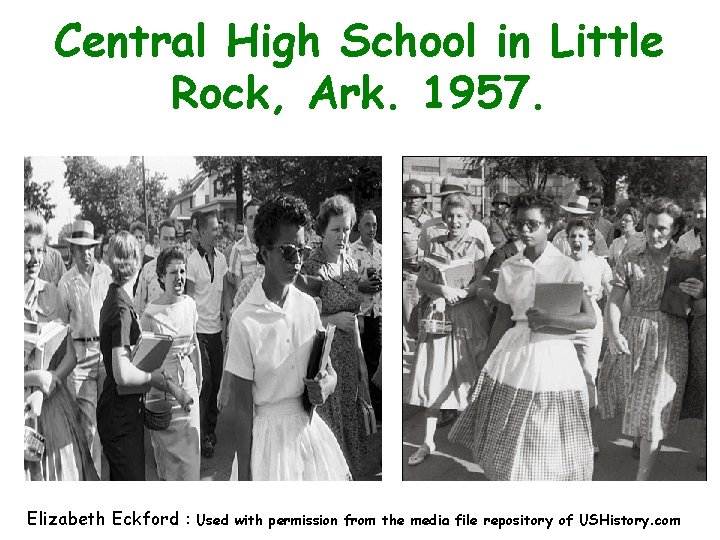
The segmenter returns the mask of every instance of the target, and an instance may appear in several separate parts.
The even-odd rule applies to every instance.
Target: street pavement
[[[226,481],[230,479],[233,461],[232,442],[232,420],[234,412],[234,402],[232,396],[227,410],[219,416],[216,428],[216,434],[219,440],[212,458],[202,458],[200,479],[204,481]],[[366,473],[356,480],[382,480],[381,426],[378,424],[378,433],[371,436],[369,443],[368,462]],[[146,431],[145,443],[146,447],[146,481],[158,480],[150,438]]]
[[[408,457],[423,443],[424,429],[424,408],[403,404],[403,480],[487,480],[481,468],[473,462],[470,451],[462,445],[450,443],[447,438],[450,426],[438,429],[435,437],[436,451],[418,466],[407,466]],[[664,443],[652,474],[652,480],[674,480],[699,481],[708,479],[706,473],[696,470],[697,460],[699,420],[682,420],[678,432]],[[601,454],[596,458],[593,479],[597,481],[618,480],[635,480],[638,462],[631,457],[632,440],[621,433],[621,419],[598,421],[595,430]],[[403,399],[409,390],[409,376],[413,358],[411,352],[403,356]]]

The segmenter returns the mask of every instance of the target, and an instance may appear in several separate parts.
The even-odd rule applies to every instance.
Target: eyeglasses
[[[305,245],[285,244],[277,245],[269,246],[270,249],[280,249],[281,255],[284,261],[289,262],[293,262],[296,256],[301,261],[304,257],[305,251]]]
[[[539,227],[545,223],[543,220],[543,222],[535,220],[516,220],[518,219],[512,221],[512,226],[518,231],[522,231],[524,227],[528,228],[529,232],[536,232],[539,228]]]
[[[594,208],[600,207],[601,205],[600,203],[596,202],[590,202],[589,205],[589,207]]]

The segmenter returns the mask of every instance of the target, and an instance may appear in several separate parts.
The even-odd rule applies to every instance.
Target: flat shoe
[[[432,454],[434,450],[430,448],[427,444],[423,443],[423,445],[411,455],[408,461],[408,465],[413,466],[418,465],[424,461],[428,455]]]
[[[595,439],[594,438],[592,442],[593,446],[593,451],[594,457],[598,457],[600,453],[600,450],[599,445]]]

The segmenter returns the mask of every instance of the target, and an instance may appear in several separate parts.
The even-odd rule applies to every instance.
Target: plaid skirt
[[[493,480],[592,480],[593,452],[586,383],[575,349],[568,336],[558,336],[531,332],[526,323],[518,322],[516,326],[508,330],[492,353],[480,375],[472,395],[470,404],[453,426],[448,438],[470,448],[474,459],[483,469],[487,477]]]

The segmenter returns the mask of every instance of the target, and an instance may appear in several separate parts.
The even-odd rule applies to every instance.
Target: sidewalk
[[[474,463],[469,450],[463,446],[447,441],[449,426],[436,430],[436,451],[421,464],[413,467],[407,465],[408,458],[422,443],[424,431],[424,408],[403,404],[403,480],[487,480],[479,466]],[[696,436],[700,422],[693,420],[680,421],[678,432],[671,438],[665,441],[653,472],[652,480],[671,480],[700,481],[708,479],[706,473],[697,471]],[[594,481],[616,480],[635,480],[638,462],[631,457],[632,440],[621,434],[621,419],[599,421],[595,429],[601,452],[595,462]],[[406,354],[403,358],[403,399],[408,391],[412,354]]]

